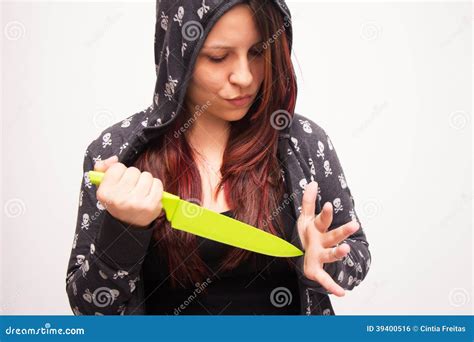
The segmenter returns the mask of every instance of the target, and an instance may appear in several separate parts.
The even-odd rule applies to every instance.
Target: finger
[[[99,189],[102,188],[110,188],[111,186],[115,186],[121,179],[126,169],[125,165],[121,163],[116,163],[112,165],[111,165],[105,173],[103,178],[100,184]]]
[[[343,225],[324,234],[321,240],[324,247],[328,247],[333,246],[338,244],[357,231],[360,227],[357,221],[351,221]]]
[[[329,227],[332,221],[333,217],[333,212],[332,205],[330,202],[326,202],[314,221],[315,224],[318,229],[321,233],[325,233]]]
[[[136,185],[140,177],[141,172],[138,168],[131,166],[133,167],[128,167],[125,171],[123,176],[120,180],[118,185],[120,189],[120,193],[130,193],[132,190]]]
[[[316,273],[314,280],[315,280],[321,284],[324,288],[332,294],[337,295],[335,296],[341,297],[345,295],[345,293],[344,289],[335,282],[327,272],[323,269],[319,269]]]
[[[150,190],[153,182],[153,177],[151,173],[147,171],[143,171],[140,175],[138,180],[134,188],[130,191],[130,196],[135,196],[143,199],[147,196],[148,196]]]
[[[159,203],[160,205],[160,209],[162,208],[161,199],[162,199],[163,185],[160,179],[156,178],[153,178],[153,181],[151,189],[148,195],[145,200],[148,201],[153,204],[154,203]]]
[[[350,247],[347,243],[343,243],[343,244],[333,247],[329,248],[325,248],[322,254],[321,258],[321,262],[324,263],[329,263],[341,260],[343,258],[350,252]]]
[[[118,162],[118,157],[114,155],[104,160],[98,160],[94,165],[94,171],[104,172],[113,164]]]
[[[302,207],[301,214],[302,214],[307,217],[314,217],[315,213],[315,202],[318,190],[318,183],[314,181],[313,181],[308,184],[305,186],[302,202]]]
[[[153,178],[152,181],[152,185],[149,193],[147,197],[147,200],[156,201],[160,200],[161,193],[163,190],[163,185],[161,180],[157,178]]]

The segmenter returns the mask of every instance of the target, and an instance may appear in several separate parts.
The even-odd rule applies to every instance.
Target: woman
[[[367,274],[371,259],[366,238],[354,209],[354,201],[332,143],[325,131],[314,122],[294,112],[296,97],[296,81],[291,61],[292,33],[290,12],[283,1],[162,1],[157,3],[157,19],[155,37],[155,58],[157,77],[152,106],[106,129],[87,147],[76,231],[69,263],[66,287],[72,310],[76,314],[334,314],[328,294],[342,296],[361,282]],[[292,258],[272,258],[205,239],[170,227],[160,203],[163,189],[202,206],[252,225],[283,238],[305,251],[304,256]],[[98,189],[90,183],[86,172],[92,169],[106,173]]]

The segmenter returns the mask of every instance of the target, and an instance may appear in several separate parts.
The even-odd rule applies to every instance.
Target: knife
[[[170,193],[163,191],[162,200],[162,206],[165,211],[167,220],[171,222],[172,228],[180,230],[212,240],[254,252],[271,256],[280,257],[293,257],[300,256],[304,254],[300,249],[283,239],[277,236],[232,218],[202,207],[196,204],[180,199],[180,197]],[[88,171],[89,180],[98,187],[105,173],[96,171]]]

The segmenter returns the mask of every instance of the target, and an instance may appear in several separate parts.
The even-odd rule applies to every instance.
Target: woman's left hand
[[[304,259],[304,274],[308,279],[316,281],[322,285],[326,290],[335,295],[341,297],[345,295],[344,289],[335,282],[331,277],[323,268],[324,264],[338,261],[350,252],[350,246],[346,244],[337,245],[359,229],[359,224],[355,221],[351,221],[331,231],[327,231],[331,224],[333,217],[332,203],[328,202],[324,204],[320,213],[315,217],[315,206],[318,189],[318,184],[313,181],[306,185],[303,196],[301,213],[298,219],[297,224],[298,232],[305,252]]]

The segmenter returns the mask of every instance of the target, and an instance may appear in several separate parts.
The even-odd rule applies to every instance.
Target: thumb
[[[316,197],[318,192],[318,183],[314,181],[311,181],[310,183],[305,186],[302,202],[302,207],[301,214],[302,214],[307,217],[311,217],[312,218],[315,214]]]
[[[118,162],[118,157],[114,155],[104,160],[100,160],[95,163],[94,166],[94,171],[104,172],[113,164],[117,162]]]

